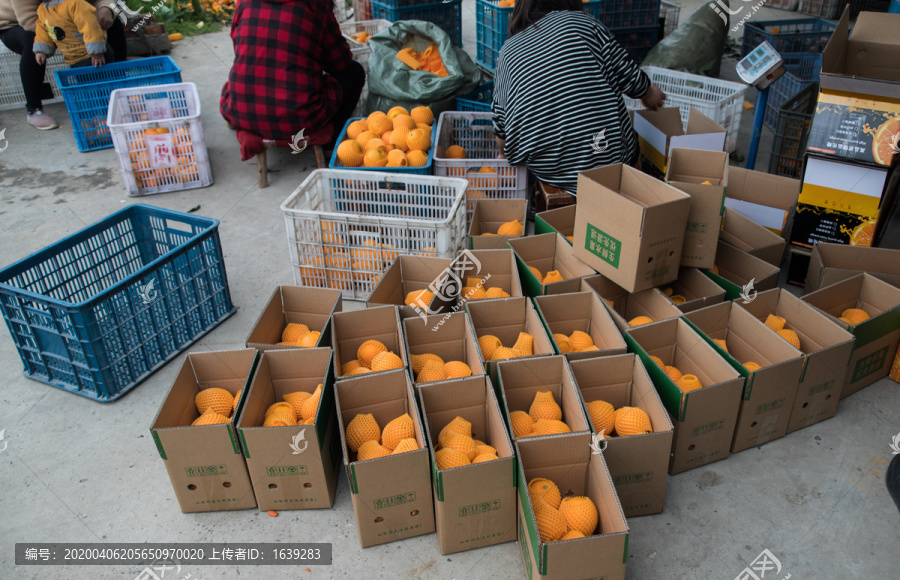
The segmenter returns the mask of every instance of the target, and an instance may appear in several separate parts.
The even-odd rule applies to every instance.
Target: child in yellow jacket
[[[85,0],[44,0],[37,9],[36,35],[33,47],[38,64],[43,64],[49,56],[52,56],[57,48],[62,52],[66,63],[73,67],[92,65],[101,67],[107,60],[114,61],[111,49],[106,42],[106,33],[99,25],[95,8]]]

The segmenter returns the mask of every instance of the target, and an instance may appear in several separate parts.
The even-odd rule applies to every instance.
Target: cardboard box
[[[710,270],[702,270],[705,274],[726,291],[725,300],[732,300],[744,296],[752,296],[754,291],[763,291],[776,287],[780,269],[766,262],[720,240],[717,255],[717,274]]]
[[[847,370],[841,394],[842,398],[854,393],[889,374],[894,355],[900,343],[900,289],[864,273],[804,296],[802,300],[824,312],[836,323],[847,329],[855,338],[855,345]],[[838,319],[843,311],[849,308],[858,308],[864,310],[872,317],[854,326]]]
[[[729,169],[725,206],[736,211],[786,239],[790,239],[790,232],[792,224],[792,218],[800,192],[801,184],[800,180],[732,166]]]
[[[771,330],[747,311],[740,308],[732,302],[726,302],[685,314],[685,320],[701,333],[710,345],[746,379],[730,452],[735,453],[782,437],[786,434],[804,363],[804,355],[785,341],[772,339]],[[751,372],[742,365],[751,361],[761,365],[760,369]],[[727,352],[712,339],[725,340],[727,347]]]
[[[678,278],[669,284],[661,286],[660,289],[664,296],[683,313],[689,312],[694,310],[722,302],[725,298],[725,290],[696,268],[680,268]],[[686,300],[680,304],[675,303],[666,291],[671,289],[671,296],[681,296]]]
[[[642,110],[634,111],[633,124],[638,137],[644,170],[661,179],[665,178],[672,149],[681,148],[721,152],[725,149],[726,129],[693,108],[689,112],[687,127],[683,125],[679,108],[664,108],[656,111]]]
[[[786,242],[783,238],[731,208],[725,208],[723,227],[720,237],[725,242],[751,255],[759,258],[779,268],[785,253]]]
[[[520,439],[516,443],[518,458],[518,506],[519,542],[526,574],[529,579],[568,579],[601,578],[605,580],[621,580],[625,578],[629,530],[603,454],[591,454],[591,434],[584,433],[558,437],[536,437]],[[540,541],[534,511],[527,488],[527,482],[536,478],[546,478],[556,483],[562,493],[589,497],[598,509],[599,525],[594,535],[571,540],[545,543]]]
[[[602,299],[616,326],[621,332],[625,332],[630,326],[627,322],[638,316],[647,316],[656,321],[679,317],[683,314],[666,296],[656,289],[652,288],[632,294],[627,292],[617,285],[606,278],[600,275],[583,279],[581,291],[592,291]]]
[[[403,320],[405,341],[406,361],[412,361],[411,355],[419,355],[429,353],[437,355],[445,362],[458,361],[464,362],[470,367],[473,376],[484,375],[485,370],[475,332],[466,312],[458,312],[449,314],[429,316],[424,323],[419,318]],[[411,380],[415,383],[416,377],[410,364],[409,369]]]
[[[281,285],[276,288],[250,332],[245,346],[263,351],[277,349],[294,349],[298,347],[278,345],[282,340],[282,332],[288,323],[299,323],[306,324],[310,331],[319,331],[320,335],[316,346],[330,346],[330,320],[332,313],[342,311],[342,294],[340,290],[322,288]]]
[[[327,348],[267,351],[261,356],[237,425],[240,440],[258,506],[261,511],[276,510],[330,508],[334,504],[338,468],[341,457],[334,404],[332,350]],[[323,389],[313,425],[263,427],[266,411],[272,404],[282,401],[285,394],[301,391],[313,393],[320,384]]]
[[[688,195],[629,166],[617,164],[581,172],[578,177],[578,198],[573,248],[575,257],[628,291],[635,292],[674,280],[680,262],[690,201]]]
[[[672,148],[670,155],[665,181],[689,195],[691,200],[680,266],[710,268],[715,264],[715,257],[719,235],[721,229],[728,172],[728,154],[721,151],[706,151],[691,149]]]
[[[599,350],[564,353],[568,361],[627,353],[627,347],[615,323],[598,295],[592,291],[574,293],[536,297],[534,300],[537,311],[545,327],[557,354],[563,354],[553,334],[563,334],[569,337],[575,330],[588,333]]]
[[[561,233],[549,233],[510,240],[507,244],[515,253],[520,279],[526,296],[539,296],[547,294],[561,294],[578,291],[580,287],[580,279],[586,276],[595,276],[596,272],[574,256],[572,247]],[[536,267],[545,277],[548,272],[556,270],[565,279],[561,281],[544,284],[528,267]]]
[[[832,417],[837,411],[841,389],[854,343],[852,335],[832,322],[825,314],[783,289],[773,289],[758,294],[752,302],[746,303],[742,300],[734,301],[738,306],[746,310],[763,323],[770,313],[787,319],[786,327],[797,332],[801,345],[800,350],[805,353],[806,357],[788,427],[788,433]]]
[[[506,428],[494,390],[488,378],[483,375],[463,379],[429,384],[416,388],[423,413],[431,457],[436,526],[441,552],[444,555],[517,540],[516,516],[516,463],[513,445]],[[434,450],[440,430],[458,415],[471,423],[473,436],[496,449],[501,459],[437,471]]]
[[[572,362],[570,366],[584,403],[602,399],[617,409],[624,406],[638,407],[648,414],[653,428],[653,433],[625,436],[612,436],[602,441],[605,446],[603,453],[626,517],[661,513],[664,507],[668,465],[674,430],[672,423],[640,359],[632,353]]]
[[[458,296],[469,278],[474,278],[480,280],[484,288],[498,287],[513,297],[523,296],[522,288],[514,254],[509,248],[501,250],[479,250],[463,251],[453,263],[453,274],[449,283],[451,287],[455,285]],[[471,301],[460,295],[459,310],[465,302]],[[478,299],[476,301],[493,300],[491,299]]]
[[[575,204],[577,200],[575,196],[561,189],[546,184],[542,182],[538,182],[538,186],[535,198],[535,207],[537,212],[542,212],[556,208]]]
[[[335,400],[343,459],[349,480],[351,496],[361,547],[367,547],[435,532],[434,511],[428,445],[412,386],[405,371],[399,369],[383,373],[357,376],[335,383]],[[345,435],[347,424],[358,414],[373,414],[380,427],[407,412],[413,419],[418,450],[358,462],[347,446]]]
[[[476,201],[469,232],[469,249],[507,249],[506,242],[510,239],[521,237],[525,234],[514,236],[483,235],[487,233],[497,234],[498,228],[503,224],[515,220],[523,224],[523,230],[527,226],[528,210],[528,199],[480,199]]]
[[[791,246],[789,254],[789,261],[787,277],[787,283],[803,287],[807,281],[807,274],[810,267],[810,263],[811,253],[807,249]]]
[[[560,233],[572,244],[568,238],[573,236],[574,232],[576,208],[574,202],[573,204],[537,213],[535,217],[534,235],[549,233]]]
[[[387,270],[370,295],[366,303],[367,307],[390,305],[398,306],[401,318],[419,316],[425,312],[406,305],[405,298],[411,291],[431,290],[435,295],[428,307],[428,313],[434,313],[448,311],[456,304],[458,291],[454,294],[451,288],[447,288],[448,276],[452,263],[451,259],[405,255],[400,255]]]
[[[348,378],[341,373],[341,365],[357,358],[358,348],[367,340],[377,340],[384,344],[388,350],[401,358],[406,367],[408,363],[404,346],[400,316],[396,306],[381,306],[367,309],[337,313],[332,318],[332,334],[334,375],[339,380]]]
[[[864,272],[900,288],[900,250],[850,246],[828,243],[820,243],[814,245],[806,279],[805,293],[809,293]]]
[[[521,297],[492,300],[471,301],[465,305],[477,339],[485,335],[493,335],[499,338],[503,346],[510,348],[515,344],[520,332],[526,332],[533,336],[533,357],[541,357],[555,354],[553,346],[530,299]],[[484,366],[494,385],[497,386],[497,361],[486,361],[479,347],[479,355]]]
[[[631,350],[639,355],[675,426],[672,450],[669,463],[669,474],[672,475],[727,458],[735,429],[745,379],[726,361],[684,319],[673,319],[632,328],[625,336]],[[667,365],[675,366],[683,373],[696,375],[704,387],[685,393],[649,358],[650,354],[658,357]]]
[[[195,396],[202,390],[215,387],[225,389],[233,395],[242,394],[235,416],[240,416],[248,384],[257,364],[258,352],[254,349],[188,353],[150,429],[160,455],[163,460],[182,512],[191,513],[255,508],[256,503],[251,482],[236,433],[236,422],[233,417],[229,423],[191,427],[191,423],[200,416],[195,403]]]

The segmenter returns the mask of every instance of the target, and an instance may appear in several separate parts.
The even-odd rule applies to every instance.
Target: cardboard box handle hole
[[[197,486],[194,484],[189,484],[187,487],[188,489],[192,491],[197,489]]]
[[[383,517],[379,516],[374,519],[375,524],[376,523],[382,523],[383,521]]]
[[[690,444],[687,449],[690,451],[694,449],[695,448],[695,444]]]
[[[308,482],[307,482],[303,484],[304,489],[305,488],[311,488],[312,486],[312,484]]]
[[[222,483],[223,487],[228,488],[229,488],[232,486],[231,482],[226,482],[228,481]]]
[[[268,486],[268,487],[270,490],[274,490],[278,488],[277,484],[271,483]]]

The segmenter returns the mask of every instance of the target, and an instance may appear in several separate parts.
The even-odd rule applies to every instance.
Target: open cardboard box
[[[349,481],[352,501],[361,548],[377,545],[434,532],[435,526],[428,444],[413,390],[405,370],[399,369],[383,373],[360,375],[335,383],[335,400],[343,458]],[[406,412],[413,420],[418,450],[358,462],[347,445],[345,434],[347,425],[358,414],[372,414],[381,428]]]
[[[570,239],[574,234],[576,207],[574,203],[566,206],[541,212],[535,215],[534,235],[549,233],[560,233],[571,243]]]
[[[691,311],[725,301],[725,290],[696,268],[680,268],[678,278],[669,284],[663,285],[660,289],[664,296],[683,313]],[[686,300],[678,305],[672,299],[675,296],[680,296]],[[668,289],[672,292],[667,293]]]
[[[235,418],[240,415],[246,396],[248,384],[257,364],[258,352],[253,348],[232,351],[200,352],[188,353],[150,429],[160,455],[163,460],[182,512],[190,513],[255,508],[257,503],[237,435]],[[201,391],[209,388],[222,388],[240,397],[234,415],[229,423],[195,426],[190,425],[199,415],[194,399]]]
[[[717,272],[710,270],[702,270],[705,274],[726,291],[725,300],[733,300],[742,296],[751,296],[756,292],[772,289],[776,287],[780,269],[727,243],[720,239],[717,254]]]
[[[725,207],[732,209],[786,239],[790,239],[791,219],[802,187],[800,180],[738,167],[730,166],[726,191]]]
[[[481,282],[484,289],[495,287],[500,288],[512,297],[518,297],[523,295],[522,288],[513,251],[509,249],[501,250],[463,250],[454,262],[450,286],[455,288],[461,304],[489,300],[493,298],[476,299],[468,298],[461,295],[462,288],[466,286],[468,280],[474,278]]]
[[[581,278],[594,275],[597,273],[574,256],[572,246],[561,233],[549,233],[510,240],[507,244],[515,253],[519,274],[525,294],[529,296],[539,296],[549,294],[561,294],[579,291]],[[544,277],[551,271],[557,270],[564,279],[561,281],[544,284],[528,267],[537,268]]]
[[[599,296],[595,292],[582,292],[536,297],[534,300],[537,311],[545,327],[557,354],[563,354],[553,334],[562,334],[569,337],[574,331],[581,331],[589,334],[598,350],[564,353],[569,361],[627,353],[627,346],[618,329]]]
[[[603,454],[591,454],[591,433],[580,433],[557,437],[533,437],[521,439],[516,442],[518,458],[518,536],[526,574],[529,579],[568,579],[601,578],[605,580],[624,580],[628,555],[628,542],[629,530]],[[599,525],[592,536],[564,541],[542,542],[538,533],[534,511],[526,483],[536,478],[547,478],[557,485],[562,495],[586,496],[595,504],[599,515]]]
[[[708,343],[746,379],[730,452],[735,453],[782,437],[786,434],[804,364],[804,354],[783,340],[773,340],[770,329],[748,312],[738,307],[732,302],[725,302],[686,314],[683,318],[705,337]],[[751,372],[742,365],[748,362],[754,362],[762,368]],[[727,351],[715,343],[714,339],[725,340]]]
[[[452,259],[406,255],[400,255],[387,270],[373,290],[366,303],[367,307],[390,305],[398,306],[401,318],[420,316],[420,310],[406,305],[405,298],[411,291],[431,290],[435,295],[428,306],[428,313],[432,313],[448,311],[456,304],[457,296],[452,294],[447,286]]]
[[[626,406],[641,408],[650,417],[653,433],[608,437],[600,443],[605,446],[603,453],[626,517],[662,513],[664,506],[668,466],[672,443],[674,427],[640,359],[632,353],[585,360],[571,361],[570,365],[576,385],[584,403],[599,400],[607,401],[616,409]]]
[[[343,364],[356,359],[359,347],[368,340],[377,340],[384,344],[388,351],[392,352],[402,359],[405,368],[408,365],[397,306],[381,306],[367,309],[337,313],[332,317],[332,342],[334,350],[333,364],[335,377],[340,380],[350,377],[341,373],[341,368]]]
[[[731,208],[725,208],[723,228],[719,238],[727,243],[751,255],[761,259],[779,268],[785,253],[786,242],[783,238]]]
[[[250,386],[237,427],[258,507],[262,511],[274,510],[328,508],[333,507],[337,481],[337,472],[341,457],[334,404],[333,375],[331,364],[332,351],[328,348],[315,348],[263,352]],[[301,391],[313,393],[320,384],[322,389],[313,425],[277,426],[264,427],[265,412],[274,403],[282,401],[285,394]]]
[[[633,118],[634,129],[638,136],[643,170],[660,179],[664,179],[667,171],[672,149],[680,148],[723,152],[726,146],[726,129],[694,108],[690,110],[686,129],[682,123],[680,109],[669,107],[655,111],[645,110],[634,111]]]
[[[635,292],[674,280],[680,263],[691,197],[677,189],[631,167],[620,163],[579,173],[573,249],[576,258],[630,292]]]
[[[742,300],[735,300],[735,304],[746,310],[763,323],[769,315],[773,314],[786,319],[786,328],[796,331],[800,342],[800,350],[806,355],[799,385],[787,429],[788,433],[832,417],[837,411],[841,390],[854,343],[854,336],[835,324],[822,312],[783,289],[773,289],[758,294],[752,302],[746,303]]]
[[[484,376],[475,376],[462,379],[428,384],[416,388],[423,413],[432,465],[432,478],[437,532],[441,553],[445,555],[516,540],[516,463],[513,445],[506,428],[494,390],[488,378]],[[439,432],[458,415],[471,423],[473,437],[495,448],[500,459],[438,471],[434,451]]]
[[[330,326],[331,314],[342,311],[342,294],[340,290],[311,287],[281,285],[276,288],[250,332],[246,341],[246,346],[262,351],[274,349],[293,349],[298,347],[279,345],[282,340],[282,332],[288,323],[305,323],[309,329],[320,333],[316,346],[329,346],[331,337]]]
[[[480,199],[476,202],[469,230],[469,247],[474,250],[487,249],[507,249],[506,241],[524,236],[524,229],[527,225],[528,199]],[[500,226],[514,220],[519,221],[523,226],[523,234],[515,236],[504,236],[496,235]]]
[[[855,338],[854,350],[849,362],[841,393],[842,398],[854,393],[889,374],[893,359],[900,343],[900,289],[870,275],[863,273],[804,296],[802,300],[824,312],[836,323],[847,329]],[[855,325],[850,325],[838,319],[843,311],[849,308],[863,309],[871,318]]]
[[[694,149],[672,148],[670,155],[665,181],[691,196],[691,201],[680,265],[684,267],[711,268],[714,264],[724,208],[725,189],[728,173],[728,154],[721,151],[706,151]]]
[[[412,361],[412,356],[430,353],[439,356],[444,362],[459,361],[466,363],[471,370],[473,376],[484,375],[485,369],[481,359],[479,346],[468,315],[463,311],[450,314],[429,316],[424,322],[418,318],[404,320],[404,326],[406,361]],[[412,381],[417,382],[411,363],[408,368]]]
[[[617,328],[623,333],[630,328],[629,321],[639,316],[648,316],[656,322],[663,320],[680,317],[682,313],[664,294],[655,288],[652,288],[635,293],[626,292],[607,279],[601,276],[585,278],[582,282],[582,290],[595,292],[603,301]]]
[[[830,243],[819,243],[814,245],[806,279],[805,293],[810,293],[818,289],[855,276],[862,271],[900,288],[900,250],[853,246]]]
[[[631,350],[639,355],[675,426],[672,450],[669,465],[669,474],[672,475],[727,458],[735,429],[745,379],[726,361],[684,319],[673,319],[632,328],[625,336]],[[649,358],[650,354],[660,358],[664,364],[677,367],[683,374],[694,374],[704,387],[685,393]]]

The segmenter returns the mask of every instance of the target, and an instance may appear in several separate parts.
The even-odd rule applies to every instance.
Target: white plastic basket
[[[26,107],[26,101],[20,74],[20,66],[21,56],[10,50],[0,42],[0,110],[12,110]],[[41,100],[44,105],[63,101],[62,96],[57,86],[54,71],[68,68],[63,59],[62,53],[58,51],[47,60],[45,76],[45,82],[50,83],[54,98]]]
[[[765,0],[765,5],[768,7],[780,9],[789,11],[793,11],[797,9],[798,3],[799,0]]]
[[[402,254],[454,258],[463,247],[467,231],[463,203],[467,182],[462,179],[350,170],[319,169],[312,172],[281,206],[285,219],[295,284],[340,289],[345,299],[365,300],[396,257]]]
[[[528,193],[528,172],[524,166],[511,166],[506,159],[498,159],[500,151],[494,136],[490,112],[448,111],[440,114],[436,130],[434,161],[434,172],[436,176],[465,177],[468,181],[466,208],[467,226],[470,222],[478,199],[525,199]],[[466,152],[466,159],[455,159],[447,157],[445,151],[452,145],[460,145]]]
[[[694,108],[725,128],[727,132],[725,147],[725,151],[731,153],[735,150],[743,106],[744,94],[749,86],[743,84],[711,78],[705,76],[648,66],[642,68],[650,78],[666,95],[665,107],[679,107],[683,124],[686,126],[690,108]],[[630,110],[639,110],[644,108],[640,101],[625,96],[626,107]]]
[[[392,24],[389,20],[379,19],[377,20],[372,20],[349,22],[340,25],[341,30],[344,37],[350,46],[353,59],[360,63],[366,71],[366,78],[354,116],[366,116],[365,108],[365,104],[368,92],[368,69],[367,64],[371,54],[371,50],[365,42],[361,43],[353,39],[350,35],[357,35],[362,32],[365,32],[371,36],[389,28]]]
[[[170,84],[114,90],[110,97],[107,122],[129,195],[147,195],[210,186],[213,180],[201,119],[201,107],[195,83],[174,83]],[[164,128],[172,138],[171,146],[173,155],[166,161],[152,151],[145,139],[145,130]]]

